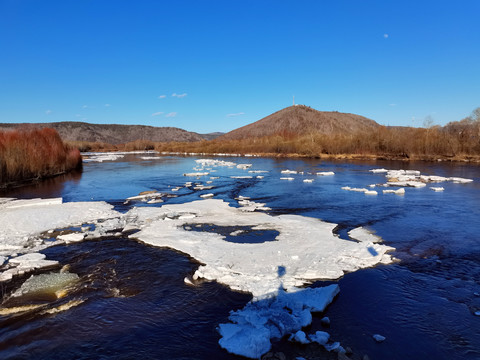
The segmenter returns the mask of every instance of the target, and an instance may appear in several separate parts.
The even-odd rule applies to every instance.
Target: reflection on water
[[[82,176],[82,170],[76,170],[69,173],[50,178],[28,185],[16,188],[10,189],[8,191],[0,189],[0,197],[11,197],[28,199],[31,198],[49,198],[62,197],[66,188],[70,186],[78,186]]]
[[[105,200],[126,211],[131,205],[123,205],[126,198],[150,190],[168,193],[175,187],[182,187],[174,193],[179,197],[165,199],[165,204],[186,202],[200,199],[199,195],[209,192],[235,206],[239,195],[246,196],[271,208],[273,214],[295,214],[315,217],[339,225],[336,232],[344,239],[348,231],[359,226],[368,227],[398,250],[393,254],[401,261],[397,264],[359,271],[347,275],[339,281],[341,292],[326,314],[331,318],[330,332],[333,338],[352,348],[355,354],[368,354],[371,359],[476,359],[480,358],[480,317],[473,314],[480,309],[480,222],[480,170],[478,166],[461,163],[443,163],[379,161],[338,161],[324,162],[313,159],[220,158],[227,161],[252,164],[251,170],[268,170],[263,179],[233,179],[229,176],[256,175],[240,169],[212,168],[208,177],[188,178],[181,175],[196,166],[194,158],[170,157],[154,160],[142,160],[137,156],[127,156],[114,162],[85,164],[82,177],[60,180],[47,191],[41,186],[17,189],[4,196],[29,197],[61,196],[67,201]],[[48,249],[49,258],[72,264],[72,272],[79,273],[81,286],[57,303],[49,304],[49,309],[80,298],[86,302],[54,315],[39,315],[39,309],[14,320],[1,318],[0,335],[0,358],[92,358],[101,354],[103,358],[132,358],[134,353],[147,358],[187,359],[192,357],[201,359],[230,358],[218,345],[217,324],[226,321],[229,310],[242,307],[250,297],[229,290],[215,283],[203,283],[195,287],[187,287],[182,280],[198,266],[184,256],[174,252],[145,246],[129,240],[120,239],[98,242],[90,242]],[[445,191],[438,194],[427,187],[419,189],[407,188],[404,196],[384,195],[372,196],[340,190],[342,186],[361,187],[386,182],[384,175],[368,172],[373,168],[421,170],[422,174],[475,179],[471,184],[441,183]],[[309,348],[281,340],[273,345],[289,356],[311,355]],[[214,188],[207,191],[196,191],[184,185],[188,181],[204,185],[210,180]],[[293,181],[280,180],[280,171],[287,169],[306,173],[292,175]],[[320,315],[306,332],[321,330]],[[371,337],[378,332],[387,337],[385,342],[378,344]],[[321,171],[335,171],[335,176],[322,177],[314,174]],[[303,183],[304,178],[314,179],[313,183]]]

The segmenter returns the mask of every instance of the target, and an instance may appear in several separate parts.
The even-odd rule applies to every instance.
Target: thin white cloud
[[[45,111],[45,113],[46,115],[50,115],[52,112],[53,111],[49,109]]]
[[[232,113],[225,115],[228,117],[233,117],[240,116],[245,114],[244,112],[241,112],[237,113]]]
[[[183,98],[187,96],[187,93],[179,94],[174,93],[173,92],[172,97]]]
[[[164,114],[164,112],[156,112],[151,115],[152,116],[158,116]]]
[[[177,113],[178,112],[171,112],[167,114],[164,116],[168,118],[175,117],[176,117]]]
[[[108,103],[103,106],[108,107],[112,106],[110,105],[112,104],[108,104]]]
[[[77,117],[81,117],[83,115],[79,114],[74,115]]]
[[[88,105],[83,105],[82,108],[84,109],[88,108]]]
[[[383,36],[386,40],[389,36],[389,34],[385,33],[384,35],[383,33]]]
[[[166,98],[166,95],[162,95],[158,96],[158,99],[162,99]]]
[[[392,103],[388,105],[391,107],[394,107],[398,105],[394,103]]]

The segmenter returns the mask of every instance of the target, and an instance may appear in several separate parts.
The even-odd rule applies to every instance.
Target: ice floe
[[[36,269],[49,268],[58,265],[57,261],[50,260],[46,260],[46,256],[44,254],[36,253],[29,253],[16,257],[11,257],[7,264],[8,268],[0,274],[0,282],[10,280],[13,276],[20,275],[30,272]]]
[[[308,183],[313,183],[314,179],[304,179],[303,182]]]
[[[184,173],[183,176],[190,177],[209,176],[209,172],[193,172],[191,173]]]
[[[220,281],[233,289],[250,292],[257,298],[276,292],[280,286],[290,291],[296,291],[298,287],[318,279],[335,279],[347,272],[381,263],[388,263],[392,261],[387,252],[393,249],[384,245],[362,242],[358,243],[339,239],[332,232],[336,225],[311,218],[294,215],[271,216],[263,213],[242,211],[229,205],[221,200],[209,199],[183,204],[164,205],[160,208],[135,208],[136,219],[143,219],[144,226],[133,237],[154,246],[169,247],[188,254],[203,264],[198,268],[193,277]],[[270,241],[258,244],[237,244],[225,241],[220,234],[186,231],[184,226],[190,224],[213,224],[221,226],[252,226],[252,229],[271,229],[280,232],[275,241]],[[184,213],[195,214],[195,218],[188,220],[173,218],[169,221],[163,221],[166,213]],[[280,279],[278,275],[278,266],[286,267],[286,274]]]
[[[48,273],[33,275],[22,284],[21,287],[14,292],[10,297],[20,297],[41,298],[50,297],[61,298],[65,293],[67,288],[79,280],[79,278],[77,274],[66,272],[55,272],[53,273]]]
[[[296,174],[299,172],[292,170],[288,170],[289,169],[285,170],[282,170],[281,173],[284,174]]]
[[[243,211],[252,212],[257,210],[264,211],[268,211],[272,209],[268,207],[267,208],[265,203],[258,203],[249,199],[251,198],[247,198],[243,197],[241,199],[240,197],[237,199],[240,206],[243,206],[240,208],[242,212]]]
[[[83,159],[83,162],[99,162],[110,161],[114,161],[120,158],[122,158],[126,155],[123,153],[91,153],[87,154],[83,154],[88,156]]]
[[[396,190],[390,189],[386,189],[382,191],[384,194],[388,194],[390,193],[398,195],[404,195],[405,193],[405,189],[403,188],[401,188]]]
[[[159,202],[163,202],[162,197],[166,195],[165,194],[157,192],[158,191],[146,191],[136,196],[128,197],[125,202],[125,203],[129,203],[131,201],[139,201],[153,203]]]
[[[293,180],[295,179],[292,177],[281,177],[280,180],[294,181]]]
[[[473,179],[469,179],[456,177],[451,177],[447,179],[449,180],[447,181],[452,181],[454,183],[458,183],[463,184],[473,182]]]
[[[56,242],[46,243],[40,238],[40,234],[46,233],[50,230],[88,223],[94,223],[101,221],[107,225],[109,219],[118,217],[119,213],[112,210],[113,206],[103,202],[89,202],[63,203],[57,199],[52,200],[46,199],[42,202],[37,199],[31,200],[10,200],[0,204],[0,252],[0,256],[9,258],[8,262],[3,265],[3,271],[0,275],[0,281],[10,280],[15,275],[29,272],[36,269],[54,266],[58,262],[45,259],[44,255],[36,252]],[[13,257],[17,254],[25,254],[17,257]]]
[[[373,339],[377,342],[382,342],[386,340],[387,339],[383,336],[379,334],[375,334],[371,336],[373,337]]]
[[[3,246],[19,246],[23,247],[26,243],[26,239],[52,229],[61,228],[86,223],[93,222],[118,216],[117,212],[113,210],[113,206],[104,202],[80,202],[60,203],[56,201],[54,204],[47,203],[39,205],[37,200],[31,200],[36,206],[28,206],[29,200],[22,200],[23,207],[15,207],[16,201],[14,200],[0,205],[0,222],[2,225],[0,228],[0,243]]]
[[[216,186],[206,185],[196,185],[198,186],[194,186],[194,190],[209,190],[214,188]]]
[[[248,169],[253,165],[251,164],[238,164],[237,167],[238,169],[242,169],[244,170]]]
[[[236,165],[236,163],[232,162],[225,161],[221,160],[211,159],[197,159],[194,161],[198,164],[202,165],[203,167],[207,166],[216,167],[231,167]]]
[[[330,176],[335,175],[335,173],[331,171],[327,171],[329,172],[317,172],[317,175],[322,176]]]
[[[83,241],[86,236],[86,234],[84,233],[69,233],[71,234],[66,234],[57,236],[57,240],[60,240],[65,241],[66,244]]]
[[[341,188],[343,190],[355,192],[362,192],[364,193],[370,190],[367,189],[365,188],[352,188],[348,186],[345,186]]]
[[[417,170],[387,170],[386,173],[387,183],[384,185],[389,186],[416,187],[417,188],[425,187],[427,183],[451,182],[464,184],[469,183],[473,181],[473,179],[468,179],[456,177],[445,177],[434,175],[423,175]]]
[[[408,187],[421,188],[426,186],[426,183],[419,181],[410,181],[406,180],[408,181],[391,181],[387,182],[386,186],[403,187]]]
[[[257,301],[251,302],[242,309],[231,313],[229,317],[230,323],[220,324],[218,328],[221,337],[219,344],[229,352],[251,358],[257,359],[270,350],[271,346],[271,339],[279,339],[288,334],[292,334],[294,339],[304,343],[310,342],[303,332],[299,332],[302,328],[309,325],[312,320],[312,312],[322,312],[338,293],[339,289],[338,285],[331,285],[323,288],[308,288],[301,291],[290,293],[279,291],[278,296]]]
[[[370,242],[374,243],[378,243],[383,241],[382,238],[374,234],[369,230],[362,227],[358,227],[358,228],[353,229],[348,232],[349,237],[358,241],[367,243]]]
[[[442,187],[430,187],[430,189],[436,192],[440,192],[444,191],[444,188]]]
[[[145,156],[143,157],[139,157],[143,160],[153,160],[160,159],[163,157],[157,156]]]
[[[3,202],[0,206],[0,208],[11,209],[26,207],[39,206],[56,205],[64,203],[62,198],[54,198],[44,199],[34,198],[36,199],[21,200],[11,199],[11,200],[7,202]]]
[[[214,197],[214,194],[213,193],[210,193],[206,194],[200,195],[200,197],[205,199]]]

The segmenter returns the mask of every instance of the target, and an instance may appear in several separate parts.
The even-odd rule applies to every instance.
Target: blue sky
[[[0,0],[0,122],[31,122],[80,121],[100,123],[138,124],[178,127],[202,133],[231,130],[252,122],[292,104],[293,94],[297,103],[307,105],[319,110],[357,113],[385,125],[422,126],[424,117],[431,116],[438,125],[463,118],[480,105],[480,0],[446,1],[350,1],[342,0],[320,1],[205,1],[39,0]]]

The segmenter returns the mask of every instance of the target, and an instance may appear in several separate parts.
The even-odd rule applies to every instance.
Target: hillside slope
[[[319,111],[303,105],[298,105],[285,108],[251,124],[236,129],[218,138],[228,140],[267,136],[277,134],[284,134],[301,135],[310,133],[337,134],[349,134],[364,130],[371,130],[376,128],[380,125],[374,121],[359,115],[344,113]]]
[[[156,127],[140,125],[91,124],[82,122],[58,122],[56,123],[22,124],[0,124],[0,129],[29,127],[42,128],[48,127],[56,129],[64,141],[79,141],[102,142],[116,145],[137,140],[148,140],[156,142],[162,142],[179,141],[183,142],[200,141],[210,136],[205,137],[200,134],[173,127]]]

